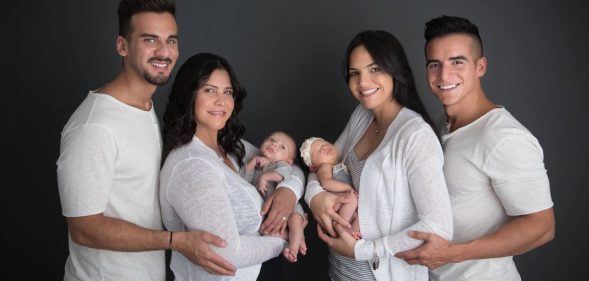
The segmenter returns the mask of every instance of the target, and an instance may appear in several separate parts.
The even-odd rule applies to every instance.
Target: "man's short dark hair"
[[[119,35],[126,38],[132,32],[130,23],[131,17],[135,14],[143,12],[151,12],[162,13],[167,12],[175,16],[175,0],[121,0],[117,11],[119,19]]]
[[[432,19],[425,24],[425,29],[424,36],[426,41],[425,46],[433,39],[443,37],[452,34],[464,34],[472,37],[475,42],[475,47],[479,52],[479,56],[483,57],[483,44],[477,26],[472,23],[467,19],[458,17],[442,15],[442,16]]]

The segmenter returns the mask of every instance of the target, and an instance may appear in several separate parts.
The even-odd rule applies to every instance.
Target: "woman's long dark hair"
[[[423,118],[432,128],[436,132],[435,127],[418,94],[415,83],[414,76],[409,64],[404,50],[397,38],[388,32],[379,30],[377,31],[364,31],[355,36],[349,44],[345,54],[342,66],[342,74],[346,81],[349,82],[349,57],[353,49],[361,45],[365,47],[378,66],[389,74],[394,79],[393,93],[392,97],[402,105],[420,114]]]
[[[218,141],[220,145],[227,154],[234,154],[237,158],[239,166],[243,166],[243,158],[245,154],[245,150],[243,145],[240,140],[246,130],[238,118],[238,114],[242,108],[243,102],[247,94],[245,89],[240,84],[232,68],[224,58],[210,53],[199,53],[188,59],[180,68],[174,81],[163,118],[164,123],[163,130],[163,147],[162,164],[173,149],[181,146],[191,141],[196,131],[196,123],[194,117],[195,97],[197,92],[208,80],[213,71],[218,69],[222,69],[228,72],[233,90],[234,108],[232,113],[224,128],[219,131]]]

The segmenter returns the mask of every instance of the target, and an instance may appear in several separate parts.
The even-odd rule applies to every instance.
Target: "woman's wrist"
[[[355,242],[353,251],[354,255],[354,257],[353,258],[359,261],[363,261],[363,260],[372,262],[373,258],[374,260],[375,255],[378,256],[376,248],[376,241],[374,240],[372,241],[368,241],[364,239],[360,239]]]
[[[310,180],[306,187],[305,194],[304,193],[305,202],[310,206],[311,206],[313,199],[318,195],[326,191],[319,183],[319,181],[315,180],[311,181]]]
[[[322,191],[315,193],[309,200],[308,205],[311,210],[313,213],[314,214],[321,209],[322,209],[321,206],[325,203],[321,202],[320,203],[321,196],[327,194],[325,190],[322,190]],[[318,200],[313,200],[316,199]]]

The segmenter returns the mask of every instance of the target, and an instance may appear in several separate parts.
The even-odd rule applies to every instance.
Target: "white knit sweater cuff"
[[[356,241],[354,248],[355,259],[358,261],[366,261],[364,260],[372,261],[375,255],[375,248],[376,250],[376,255],[381,258],[384,258],[385,254],[384,244],[382,239],[372,240],[367,240],[361,239]]]

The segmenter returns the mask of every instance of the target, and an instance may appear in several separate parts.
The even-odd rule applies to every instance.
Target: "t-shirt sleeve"
[[[227,183],[225,174],[202,159],[196,158],[179,163],[170,177],[171,179],[166,195],[168,200],[182,221],[190,231],[197,229],[209,232],[219,236],[227,242],[226,248],[220,248],[210,245],[211,249],[220,255],[238,268],[259,264],[279,254],[287,242],[279,238],[270,236],[259,236],[256,232],[248,235],[239,233],[235,216],[234,216],[232,203],[225,187]],[[250,198],[243,198],[244,201]]]
[[[57,176],[59,193],[62,209],[62,214],[67,217],[76,217],[97,214],[105,211],[110,195],[117,156],[117,143],[116,138],[112,132],[106,128],[96,125],[85,125],[61,137],[60,157],[57,161]]]
[[[513,134],[502,139],[498,143],[492,150],[483,168],[491,179],[491,183],[505,209],[507,214],[513,216],[522,215],[536,212],[547,209],[553,206],[550,191],[549,181],[543,160],[543,151],[537,140],[532,136],[525,134]]]

